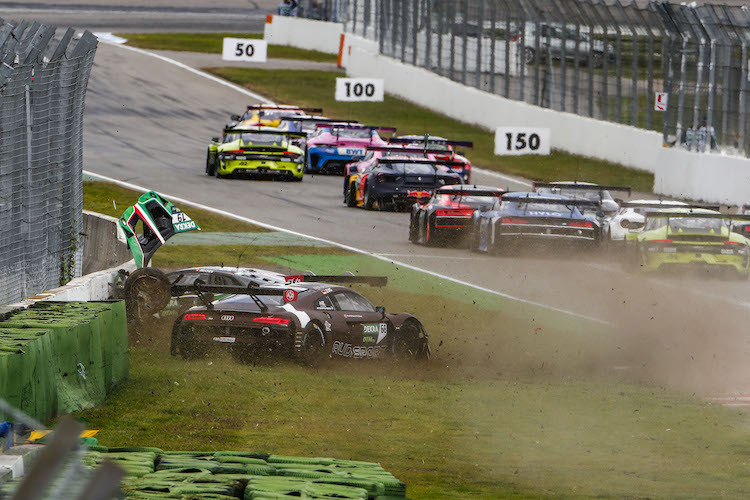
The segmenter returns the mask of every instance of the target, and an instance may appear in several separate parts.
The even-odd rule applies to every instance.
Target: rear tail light
[[[723,243],[729,245],[743,245],[743,243],[741,242],[737,242],[725,240]]]
[[[439,209],[434,213],[438,216],[444,216],[465,217],[470,217],[474,214],[472,209]]]
[[[263,316],[259,317],[255,317],[252,321],[256,323],[275,324],[273,325],[288,326],[289,324],[289,320],[285,318],[282,318],[270,316]]]
[[[571,227],[583,227],[588,228],[592,227],[592,223],[589,221],[582,222],[574,221],[569,223],[570,228]]]
[[[189,313],[184,315],[184,319],[187,320],[206,320],[207,318],[205,314],[201,313]]]
[[[519,224],[524,224],[528,223],[528,220],[523,219],[514,217],[506,217],[502,218],[502,223]]]
[[[672,241],[672,239],[661,239],[657,240],[651,240],[651,243],[671,243]]]
[[[227,151],[224,153],[233,154],[240,154],[246,152],[243,150],[233,150],[231,151]]]

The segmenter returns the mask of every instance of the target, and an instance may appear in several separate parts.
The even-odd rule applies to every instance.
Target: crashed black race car
[[[363,283],[383,287],[388,280],[382,277],[329,276],[286,276],[286,284],[242,287],[197,284],[193,285],[172,285],[172,294],[232,294],[216,301],[205,300],[203,305],[191,308],[175,321],[172,332],[171,353],[189,360],[204,355],[212,344],[232,345],[232,353],[245,360],[250,359],[269,351],[286,355],[312,366],[331,358],[372,359],[388,358],[422,360],[428,359],[430,355],[428,336],[419,320],[408,313],[390,314],[381,307],[375,307],[363,296],[346,287],[322,282]]]

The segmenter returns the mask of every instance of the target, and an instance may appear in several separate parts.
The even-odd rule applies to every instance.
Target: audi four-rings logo
[[[232,315],[222,315],[221,318],[222,321],[232,321],[236,318]]]

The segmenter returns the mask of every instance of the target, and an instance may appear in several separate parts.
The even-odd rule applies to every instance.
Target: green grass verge
[[[460,140],[472,140],[475,146],[473,150],[468,151],[468,156],[477,166],[540,181],[573,180],[583,180],[605,184],[630,185],[634,190],[648,192],[653,190],[653,174],[624,167],[616,164],[557,151],[548,156],[499,157],[494,155],[494,134],[386,94],[383,103],[344,103],[335,101],[334,93],[336,73],[322,71],[270,70],[239,68],[208,68],[209,72],[258,92],[275,101],[303,106],[322,107],[327,115],[339,118],[356,119],[363,123],[398,127],[398,135],[428,133]]]
[[[89,210],[106,215],[119,218],[125,210],[136,202],[141,193],[122,187],[117,184],[97,181],[83,181],[83,208]],[[229,232],[265,232],[269,230],[259,226],[218,215],[212,212],[188,206],[181,207],[204,231]]]
[[[222,50],[222,41],[224,37],[259,39],[263,39],[263,33],[227,33],[118,33],[114,35],[128,39],[126,45],[149,50],[167,50],[196,52],[220,54]],[[268,58],[304,60],[308,61],[333,63],[337,63],[337,56],[313,50],[307,50],[280,45],[268,44]]]

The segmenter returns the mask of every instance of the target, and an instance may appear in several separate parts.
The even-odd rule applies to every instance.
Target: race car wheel
[[[394,338],[392,345],[392,352],[397,359],[408,360],[428,360],[431,354],[428,342],[427,336],[421,324],[415,319],[408,319],[402,326]]]
[[[206,164],[206,174],[209,176],[213,176],[215,175],[216,167],[215,162],[211,162],[211,155],[210,150],[208,153],[207,151]]]
[[[363,207],[367,210],[372,210],[374,206],[374,201],[372,197],[370,192],[371,190],[369,186],[369,184],[365,184],[364,190]]]
[[[205,346],[195,343],[191,325],[183,325],[182,321],[178,320],[173,324],[170,348],[170,354],[173,356],[180,356],[186,360],[198,359],[206,351]]]
[[[147,267],[135,270],[126,280],[123,288],[126,304],[126,308],[129,319],[141,321],[163,310],[169,303],[171,299],[171,285],[166,275],[158,269]]]
[[[305,330],[302,341],[302,360],[307,366],[316,367],[320,365],[326,357],[326,342],[325,335],[321,327],[317,323],[311,322]]]
[[[356,188],[354,184],[353,183],[347,191],[345,197],[346,206],[349,207],[356,207]]]

